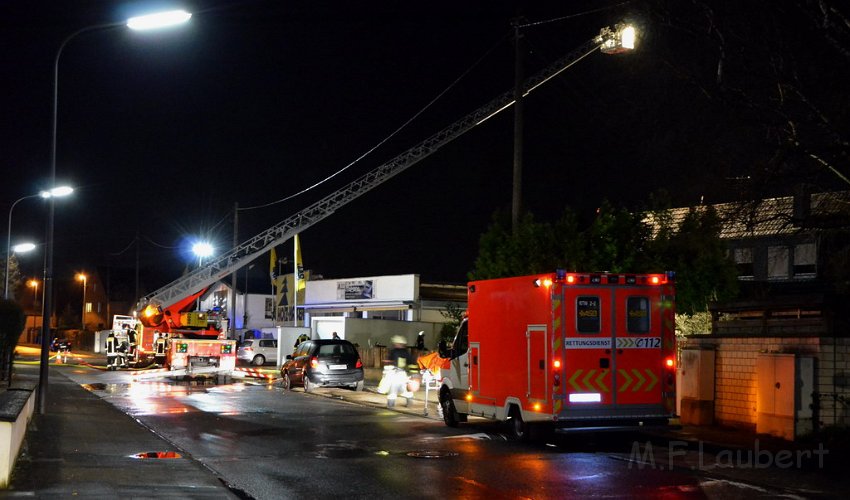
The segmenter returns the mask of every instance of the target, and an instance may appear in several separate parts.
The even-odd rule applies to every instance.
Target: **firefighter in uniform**
[[[113,331],[110,331],[106,339],[105,350],[107,358],[107,370],[113,371],[117,369],[118,357],[118,341],[115,336]]]
[[[297,337],[295,342],[294,345],[294,349],[298,348],[300,344],[309,339],[308,335],[302,333],[302,334]]]
[[[155,364],[159,367],[165,366],[166,357],[167,339],[165,338],[165,334],[155,330],[154,350],[154,354]]]
[[[137,362],[137,345],[138,333],[136,329],[132,328],[127,325],[128,331],[127,330],[129,344],[128,357],[131,363]]]
[[[387,398],[387,408],[394,408],[396,400],[399,394],[406,399],[405,406],[410,406],[413,395],[408,386],[408,376],[407,372],[408,368],[416,366],[409,351],[406,346],[406,341],[404,337],[397,335],[391,338],[391,342],[394,346],[389,352],[389,364],[385,369],[384,376],[389,378],[390,382],[388,387]]]

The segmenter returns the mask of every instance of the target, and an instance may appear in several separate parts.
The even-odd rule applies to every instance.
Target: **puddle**
[[[95,383],[91,384],[82,384],[83,388],[89,391],[102,391],[106,389],[107,385],[103,383]]]
[[[167,452],[144,452],[132,455],[131,454],[131,458],[144,459],[170,459],[183,458],[178,452],[169,451]]]
[[[410,457],[417,458],[425,458],[429,459],[440,458],[445,458],[458,456],[457,452],[438,450],[418,450],[409,452],[406,455]]]

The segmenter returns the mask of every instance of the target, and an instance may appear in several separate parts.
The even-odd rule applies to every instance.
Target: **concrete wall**
[[[850,338],[842,337],[799,336],[727,335],[688,336],[679,347],[696,347],[715,350],[715,419],[719,424],[755,427],[757,420],[757,391],[758,373],[756,367],[759,353],[790,353],[802,356],[812,356],[815,360],[815,418],[817,427],[837,425],[850,426],[850,413],[847,406],[850,401]]]
[[[436,323],[354,318],[332,317],[316,317],[310,319],[314,324],[325,320],[333,322],[333,328],[345,339],[355,344],[366,347],[373,347],[377,345],[389,346],[391,337],[395,335],[401,335],[405,337],[408,346],[415,346],[419,330],[425,332],[425,347],[429,350],[436,350],[440,331],[442,324]],[[314,337],[327,338],[331,336],[326,332],[317,333],[314,329]]]

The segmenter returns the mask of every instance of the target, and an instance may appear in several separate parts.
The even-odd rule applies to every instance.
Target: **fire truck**
[[[175,376],[213,375],[224,376],[231,375],[236,365],[236,341],[226,339],[221,327],[221,318],[211,313],[192,310],[196,301],[207,289],[199,291],[165,306],[150,302],[142,309],[139,315],[140,325],[138,343],[140,355],[146,357],[153,357],[156,350],[156,336],[167,336],[166,351],[166,367],[170,370],[166,375]]]
[[[441,343],[440,356],[446,359],[439,395],[445,424],[455,427],[470,415],[507,422],[511,433],[517,438],[526,439],[532,426],[567,427],[666,425],[675,415],[675,356],[674,273],[653,274],[569,273],[559,270],[548,274],[477,281],[468,283],[468,315],[462,322],[450,347]]]

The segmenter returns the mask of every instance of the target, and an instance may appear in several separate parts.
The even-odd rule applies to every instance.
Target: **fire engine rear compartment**
[[[524,422],[545,422],[563,426],[639,425],[666,424],[673,415],[674,381],[672,370],[665,370],[665,360],[674,354],[672,287],[652,286],[617,281],[615,286],[598,283],[574,284],[522,277],[474,282],[469,285],[469,396],[467,401],[454,400],[459,412],[501,420],[507,419],[511,404],[519,407]]]

